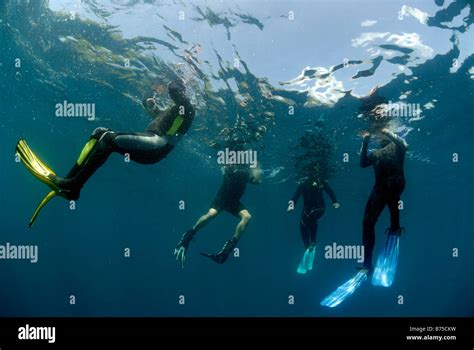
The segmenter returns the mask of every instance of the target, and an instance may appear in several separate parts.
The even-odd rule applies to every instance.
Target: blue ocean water
[[[39,245],[38,262],[0,259],[1,316],[474,316],[474,238],[472,234],[474,161],[472,153],[474,73],[473,9],[469,1],[361,1],[306,1],[224,2],[118,1],[43,1],[7,0],[0,4],[1,85],[0,220],[2,224],[0,244]],[[399,263],[394,283],[390,288],[376,288],[367,283],[339,307],[327,310],[318,303],[355,272],[356,261],[325,259],[323,247],[333,244],[361,244],[363,210],[373,183],[373,170],[359,168],[360,133],[369,126],[358,110],[363,99],[375,85],[388,101],[421,104],[423,118],[398,118],[392,127],[402,131],[411,147],[405,164],[407,182],[401,221],[407,232],[401,237]],[[161,87],[175,75],[184,77],[197,109],[196,121],[182,143],[158,164],[147,166],[126,162],[115,153],[85,187],[73,211],[65,200],[55,199],[43,209],[33,229],[27,228],[31,213],[47,189],[15,161],[15,143],[22,137],[57,174],[66,174],[94,128],[102,126],[121,131],[143,131],[150,121],[140,102],[153,89],[168,104]],[[253,130],[254,126],[265,127],[264,136],[249,141],[258,154],[265,174],[260,186],[249,186],[242,200],[254,217],[238,246],[241,255],[220,266],[200,256],[199,252],[217,252],[231,235],[238,220],[225,212],[205,228],[191,245],[184,270],[174,259],[173,250],[180,238],[208,208],[223,178],[212,143],[221,141],[220,129],[232,127],[238,122]],[[327,211],[319,222],[314,270],[303,276],[295,272],[304,250],[299,231],[300,203],[294,213],[286,213],[288,201],[297,186],[289,150],[304,132],[313,130],[316,121],[324,124],[334,147],[333,159],[337,169],[330,182],[342,207],[334,211],[326,197]],[[95,104],[96,119],[55,117],[55,105],[64,101]],[[385,211],[378,222],[375,255],[382,249],[389,214]],[[130,248],[130,257],[124,257],[124,249]],[[301,74],[307,78],[292,81]]]

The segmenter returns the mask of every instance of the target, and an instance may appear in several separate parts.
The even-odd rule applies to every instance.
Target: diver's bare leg
[[[196,223],[193,227],[193,230],[197,232],[203,228],[218,215],[219,212],[215,209],[214,208],[210,208],[207,213],[203,215],[198,219]]]
[[[187,250],[190,243],[197,231],[203,228],[209,222],[217,216],[219,212],[215,208],[210,208],[207,213],[201,216],[196,223],[192,229],[185,232],[181,240],[175,249],[174,254],[177,261],[181,263],[182,267],[184,267],[186,256]]]
[[[248,210],[245,209],[239,212],[239,216],[241,219],[237,226],[236,227],[233,239],[239,240],[241,236],[245,231],[252,217]]]

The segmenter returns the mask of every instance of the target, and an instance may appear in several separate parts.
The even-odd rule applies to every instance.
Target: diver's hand
[[[333,203],[333,207],[336,209],[340,208],[340,204],[338,202],[334,202],[336,203]]]
[[[362,133],[362,136],[364,140],[366,139],[370,139],[371,135],[370,132],[366,131]]]
[[[185,261],[186,257],[186,248],[183,246],[179,246],[175,248],[174,255],[176,256],[176,260],[181,263],[182,268],[184,268]]]
[[[390,138],[391,139],[398,138],[398,137],[395,133],[391,131],[387,128],[383,128],[381,131],[381,135],[382,134]]]
[[[155,99],[153,98],[147,98],[145,102],[146,107],[149,109],[154,109],[154,108],[156,105]]]

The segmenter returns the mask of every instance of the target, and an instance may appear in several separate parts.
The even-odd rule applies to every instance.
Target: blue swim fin
[[[372,279],[372,285],[377,286],[390,287],[393,283],[396,271],[398,261],[399,249],[399,235],[389,233],[387,239],[385,246],[383,250],[380,254],[377,260]]]
[[[361,286],[363,282],[367,280],[368,274],[368,269],[362,269],[355,275],[349,280],[340,286],[332,293],[328,296],[322,300],[320,304],[323,306],[331,307],[335,307],[339,305],[343,301],[353,294],[355,290]]]
[[[309,247],[305,252],[297,269],[297,273],[300,274],[304,274],[307,272],[308,268],[309,254],[310,256]]]

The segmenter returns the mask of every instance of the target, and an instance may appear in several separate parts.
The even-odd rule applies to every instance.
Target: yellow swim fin
[[[29,227],[31,228],[35,221],[41,209],[53,198],[61,192],[60,188],[54,183],[53,179],[56,175],[28,146],[25,140],[21,139],[18,142],[16,146],[16,152],[19,156],[21,161],[25,166],[29,172],[39,180],[47,185],[52,189],[41,201],[36,208],[29,222]]]
[[[53,178],[57,175],[30,149],[25,140],[20,139],[16,146],[16,153],[19,155],[20,159],[30,173],[34,176],[39,180],[49,186],[52,190],[57,192],[61,189],[54,183]]]
[[[30,229],[32,227],[41,209],[53,198],[58,194],[56,191],[52,190],[46,195],[38,205],[35,210],[30,220],[29,225]]]

